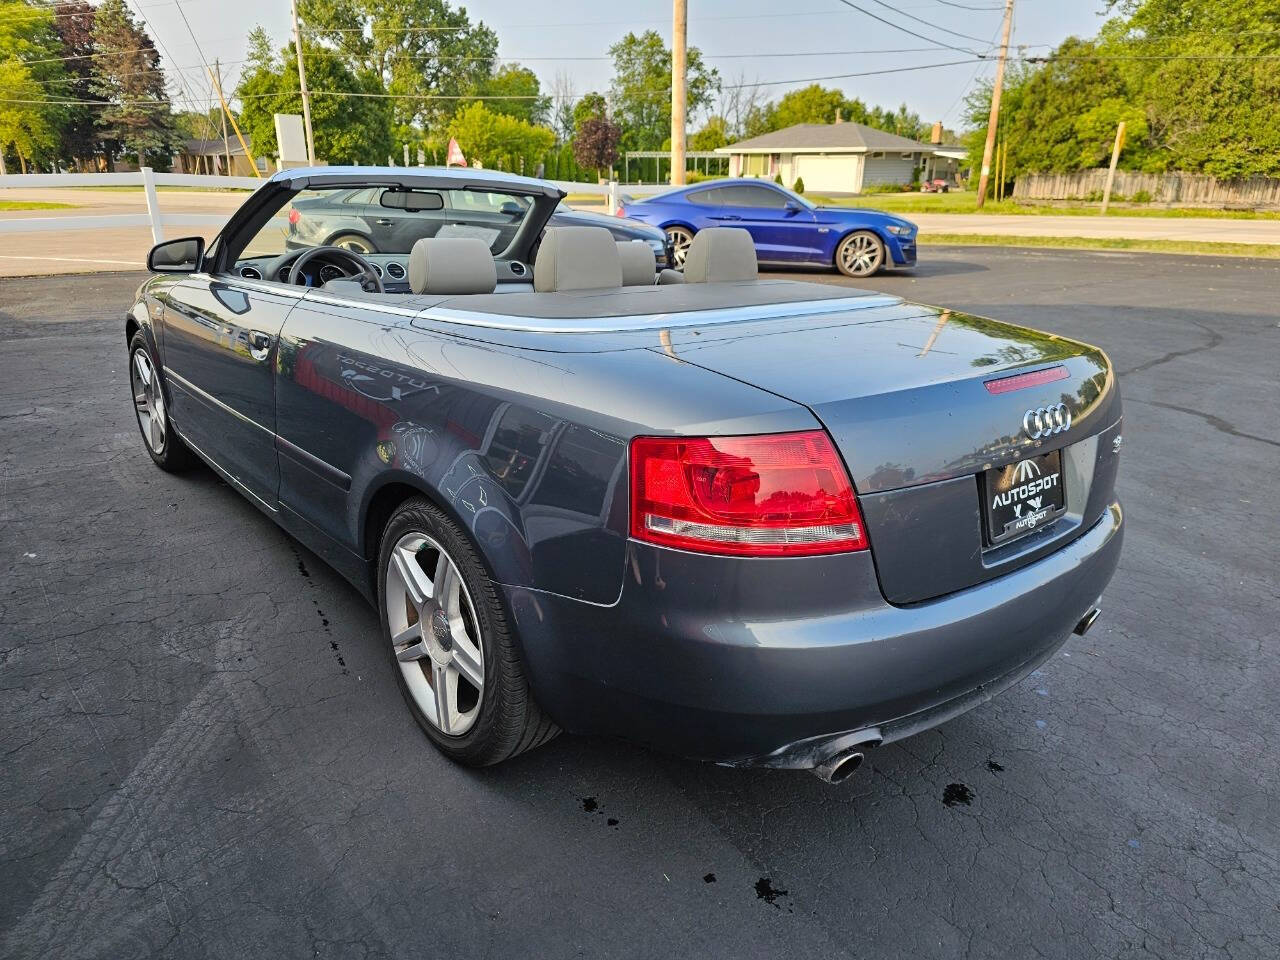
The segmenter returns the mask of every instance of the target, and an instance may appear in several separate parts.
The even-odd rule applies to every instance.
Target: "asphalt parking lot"
[[[863,284],[1081,338],[1104,346],[1119,370],[1127,409],[1119,490],[1129,519],[1125,551],[1097,626],[1004,696],[936,730],[879,750],[853,779],[833,788],[806,774],[722,769],[607,741],[566,737],[501,768],[475,772],[451,766],[429,747],[397,694],[373,612],[343,581],[206,470],[176,478],[156,470],[144,453],[128,400],[122,320],[138,273],[0,281],[0,917],[0,957],[675,957],[1274,958],[1280,955],[1280,510],[1272,489],[1280,464],[1280,262],[956,247],[925,249],[920,269]]]

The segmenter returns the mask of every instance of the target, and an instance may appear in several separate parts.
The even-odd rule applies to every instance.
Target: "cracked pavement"
[[[1280,462],[1279,264],[1252,260],[972,248],[926,249],[915,275],[888,275],[861,285],[1076,336],[1104,347],[1120,371],[1127,412],[1119,488],[1129,518],[1125,551],[1096,627],[1006,694],[938,729],[877,751],[851,780],[834,788],[804,774],[714,768],[603,740],[566,737],[500,768],[472,773],[434,753],[401,703],[371,609],[339,577],[206,470],[175,478],[155,469],[143,451],[128,399],[122,320],[139,274],[0,280],[0,931],[3,958],[481,957],[1272,958],[1280,955],[1280,656],[1280,513],[1271,490]]]

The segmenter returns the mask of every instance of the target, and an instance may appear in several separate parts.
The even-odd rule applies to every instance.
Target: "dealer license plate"
[[[1052,452],[1022,460],[1004,467],[985,471],[982,484],[983,510],[988,544],[996,545],[1021,537],[1043,527],[1064,512],[1065,504],[1060,451]]]

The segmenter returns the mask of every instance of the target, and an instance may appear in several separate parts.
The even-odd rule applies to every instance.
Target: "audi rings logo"
[[[1071,412],[1064,402],[1055,405],[1026,410],[1023,419],[1023,430],[1030,439],[1038,440],[1069,430],[1072,420]]]

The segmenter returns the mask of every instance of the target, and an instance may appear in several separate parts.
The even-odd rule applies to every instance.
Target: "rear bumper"
[[[605,607],[517,587],[504,587],[538,702],[567,730],[625,737],[664,751],[726,763],[811,767],[813,746],[861,739],[895,740],[941,722],[990,698],[1052,655],[1105,589],[1119,560],[1123,523],[1120,505],[1114,502],[1092,528],[1058,551],[1012,573],[932,601],[899,607],[887,605],[880,593],[871,556],[866,553],[810,558],[731,560],[629,543],[626,582],[617,602]]]

